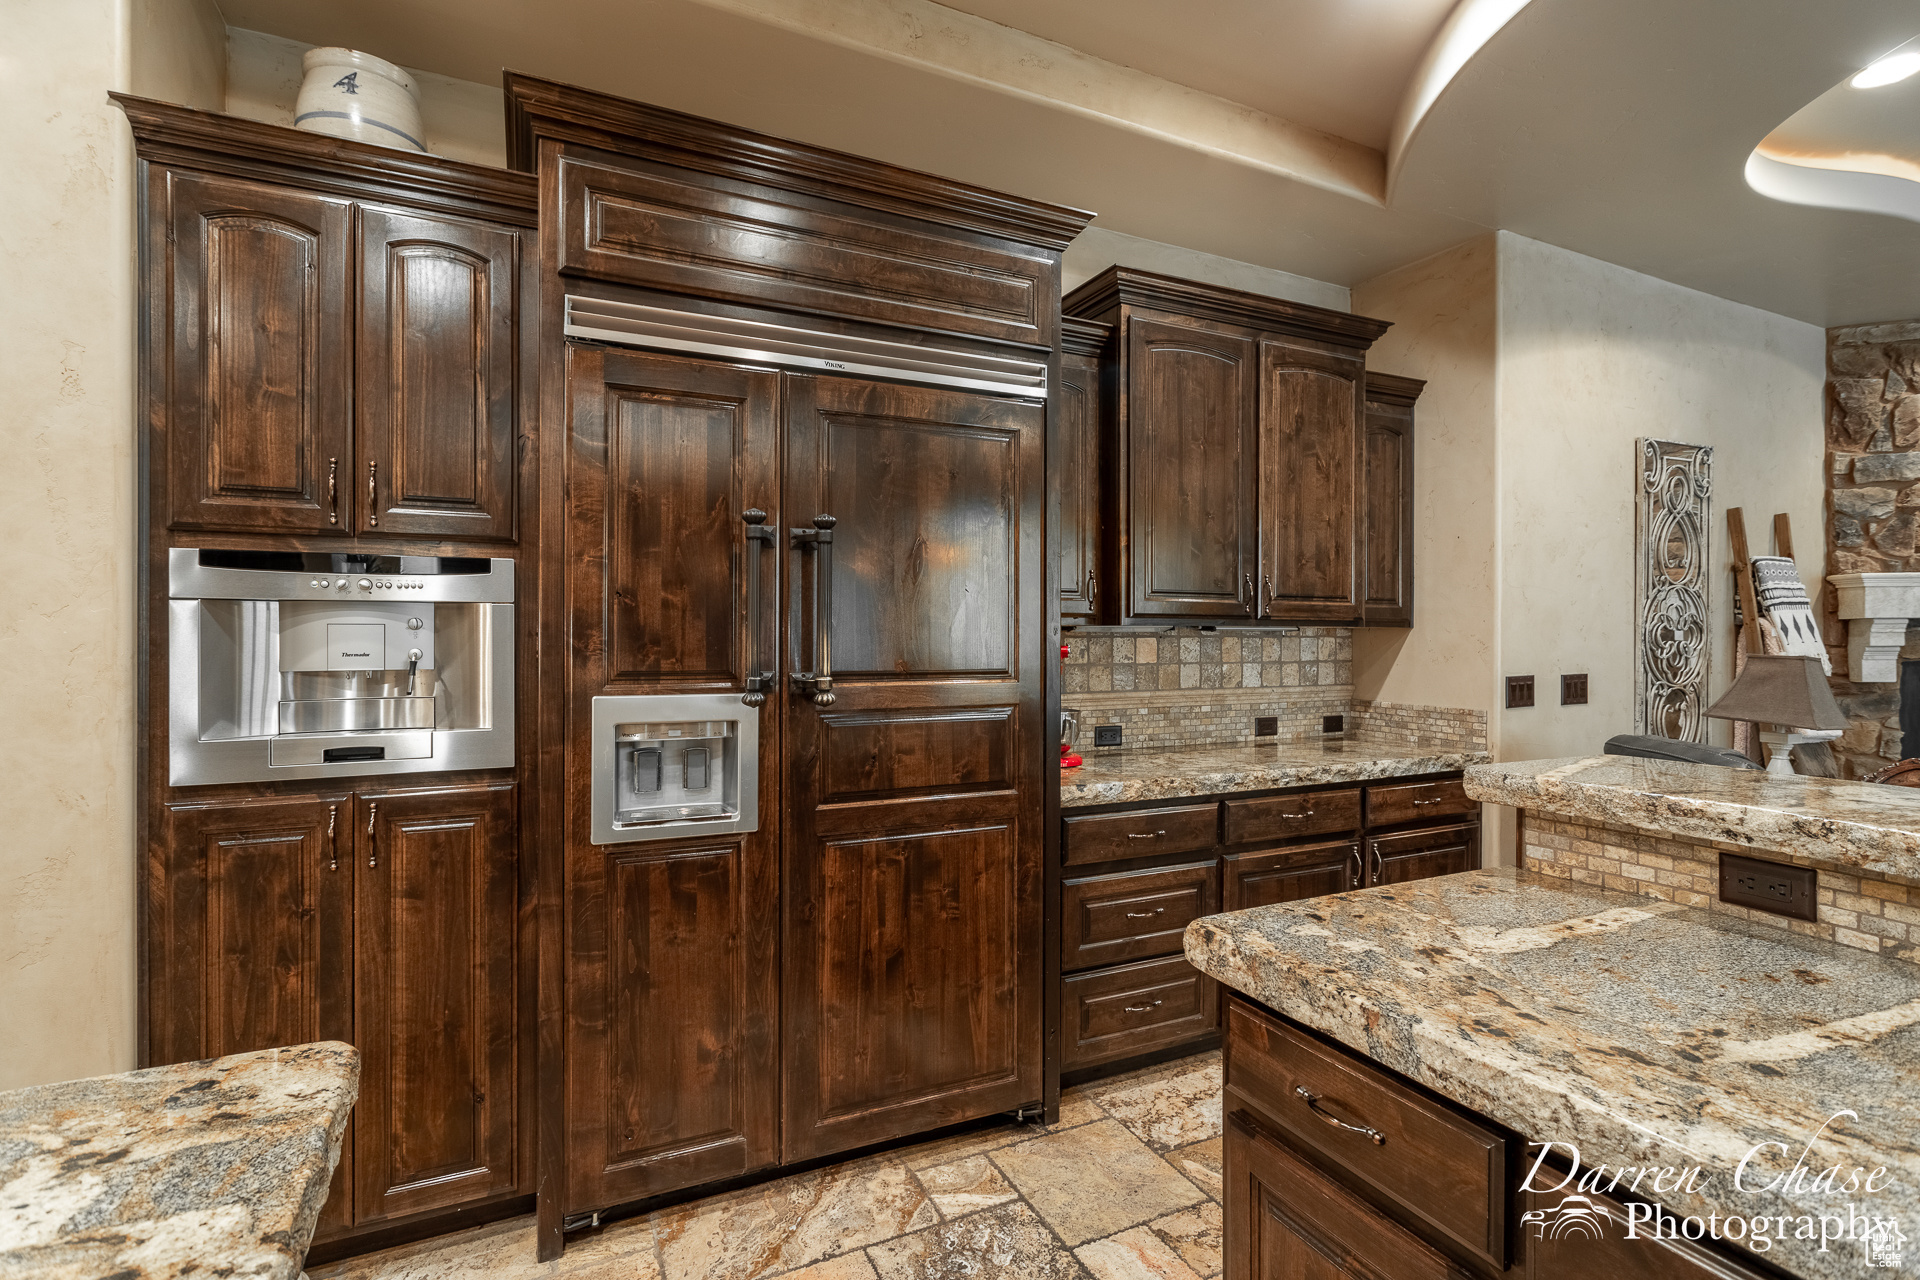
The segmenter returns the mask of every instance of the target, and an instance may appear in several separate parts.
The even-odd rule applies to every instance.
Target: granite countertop
[[[1067,808],[1301,786],[1327,785],[1456,771],[1487,758],[1486,754],[1343,737],[1302,742],[1248,743],[1174,749],[1139,749],[1084,753],[1085,764],[1062,772],[1062,808]]]
[[[1479,871],[1201,918],[1186,930],[1187,958],[1218,980],[1536,1141],[1575,1144],[1583,1165],[1701,1167],[1691,1191],[1638,1190],[1678,1215],[1800,1216],[1856,1212],[1897,1218],[1906,1236],[1904,1266],[1920,1261],[1920,968],[1744,920],[1509,869]],[[1733,1182],[1742,1158],[1764,1142],[1742,1181],[1750,1189],[1782,1176],[1814,1136],[1808,1167],[1885,1168],[1876,1194],[1823,1194],[1813,1189],[1741,1190]],[[1797,1274],[1818,1279],[1866,1275],[1862,1243],[1778,1239],[1764,1257]]]
[[[1747,846],[1803,859],[1814,865],[1920,880],[1920,789],[1798,776],[1786,777],[1691,763],[1606,756],[1474,765],[1466,775],[1467,794],[1484,801],[1574,817],[1583,820]]]
[[[136,1279],[185,1276],[297,1278],[327,1192],[359,1083],[359,1053],[345,1043],[325,1042],[0,1092],[0,1277],[44,1280]]]

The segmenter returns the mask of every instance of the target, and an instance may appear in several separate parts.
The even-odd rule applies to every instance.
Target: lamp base
[[[1791,750],[1795,745],[1831,741],[1841,736],[1841,731],[1817,731],[1760,729],[1758,736],[1769,752],[1766,770],[1770,775],[1795,776],[1791,761]]]

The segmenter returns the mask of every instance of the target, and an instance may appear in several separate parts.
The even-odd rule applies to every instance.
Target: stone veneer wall
[[[1185,689],[1346,689],[1352,684],[1352,631],[1345,628],[1237,628],[1226,630],[1082,627],[1068,633],[1063,694]]]
[[[1738,917],[1890,957],[1920,963],[1920,884],[1818,868],[1816,922],[1802,921],[1727,904],[1718,898],[1718,854],[1723,851],[1806,865],[1809,859],[1719,842],[1707,844],[1605,825],[1585,824],[1528,811],[1523,818],[1520,865],[1524,869]]]
[[[1827,573],[1920,571],[1920,320],[1845,327],[1828,330],[1827,439],[1830,500],[1826,547]],[[1852,724],[1833,746],[1844,776],[1859,778],[1920,749],[1907,750],[1901,741],[1896,684],[1859,684],[1847,679],[1846,626],[1834,615],[1834,592],[1826,593],[1825,637],[1834,666],[1833,692]],[[1920,656],[1920,632],[1910,631],[1903,659]],[[1756,553],[1764,548],[1765,526],[1748,522]]]

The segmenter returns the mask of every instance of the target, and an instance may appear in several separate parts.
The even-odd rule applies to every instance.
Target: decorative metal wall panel
[[[1682,741],[1704,742],[1710,653],[1708,610],[1712,448],[1641,438],[1639,452],[1636,523],[1635,605],[1636,631],[1636,731]]]

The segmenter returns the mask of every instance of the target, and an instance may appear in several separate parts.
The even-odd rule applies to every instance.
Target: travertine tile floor
[[[870,1157],[678,1206],[572,1238],[562,1260],[544,1265],[533,1261],[532,1219],[522,1218],[310,1270],[313,1280],[755,1280],[1203,1280],[1221,1272],[1221,1062],[1217,1051],[1067,1090],[1057,1126],[1001,1126]]]

